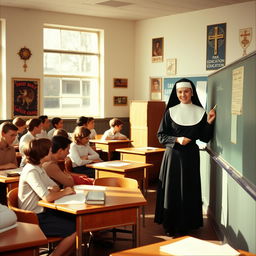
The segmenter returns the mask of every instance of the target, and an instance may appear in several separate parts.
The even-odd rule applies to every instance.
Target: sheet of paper
[[[93,190],[102,191],[106,190],[106,188],[102,186],[92,185],[76,185],[75,184],[74,189],[77,193],[84,193],[84,190]]]
[[[191,237],[189,237],[176,242],[165,245],[160,247],[160,251],[162,251],[172,255],[179,256],[188,256],[195,255],[199,256],[202,255],[207,256],[209,255],[214,256],[212,255],[219,256],[238,256],[239,252],[235,250],[230,246],[227,244],[222,245],[218,245],[202,240]]]
[[[7,231],[13,228],[17,227],[17,223],[13,224],[13,225],[3,228],[0,229],[0,233]]]
[[[95,164],[94,166],[109,166],[120,167],[128,165],[130,165],[130,163],[121,162],[117,161],[118,162],[104,162]]]
[[[155,147],[143,147],[139,148],[133,148],[136,150],[154,150],[158,148]]]
[[[85,194],[79,193],[75,193],[77,194],[67,195],[62,197],[62,198],[55,200],[55,204],[78,204],[85,203]]]

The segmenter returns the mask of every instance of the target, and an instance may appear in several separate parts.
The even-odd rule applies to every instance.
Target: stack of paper
[[[86,203],[89,204],[104,204],[105,202],[105,192],[103,191],[99,191],[91,190],[93,191],[88,191],[88,192],[86,196]]]
[[[183,239],[176,242],[165,245],[160,247],[160,251],[162,251],[169,254],[177,256],[198,256],[202,255],[205,256],[209,255],[213,256],[238,256],[239,252],[235,250],[230,246],[228,244],[220,245],[215,244],[202,240],[191,237],[190,237]]]
[[[55,199],[55,204],[78,204],[85,203],[85,195],[80,193],[76,193],[76,194],[69,195],[63,196],[63,197],[56,200]]]

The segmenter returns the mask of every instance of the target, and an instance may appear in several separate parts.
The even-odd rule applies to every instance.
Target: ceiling
[[[1,0],[0,5],[3,6],[16,7],[41,10],[75,14],[85,15],[118,19],[135,20],[140,20],[188,12],[227,5],[246,2],[250,0]]]

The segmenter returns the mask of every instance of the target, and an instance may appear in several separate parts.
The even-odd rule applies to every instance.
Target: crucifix
[[[208,40],[214,40],[214,55],[217,55],[218,51],[218,41],[219,39],[223,39],[224,37],[224,35],[222,34],[218,34],[218,26],[215,26],[214,29],[214,33],[213,35],[209,35],[208,38]]]

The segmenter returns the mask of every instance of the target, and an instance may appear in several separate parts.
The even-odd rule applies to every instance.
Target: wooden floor
[[[147,198],[148,204],[145,210],[146,214],[145,219],[145,227],[141,226],[141,245],[145,245],[172,239],[172,238],[165,235],[162,225],[159,225],[154,222],[155,201],[156,197],[156,185],[152,185],[148,191]],[[107,256],[111,253],[127,249],[132,248],[131,234],[117,233],[117,240],[113,243],[112,237],[112,233],[108,232],[100,232],[94,239],[90,247],[89,256]],[[209,220],[208,221],[207,216],[204,216],[204,226],[197,230],[188,234],[194,237],[202,239],[219,243],[218,239]],[[130,227],[125,227],[128,229]]]

